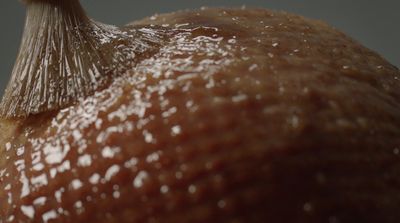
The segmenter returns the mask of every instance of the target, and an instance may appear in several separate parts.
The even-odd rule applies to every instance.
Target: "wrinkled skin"
[[[327,25],[297,16],[259,9],[237,10],[208,9],[201,11],[182,12],[158,16],[137,22],[127,27],[163,36],[158,50],[140,60],[133,69],[117,78],[109,87],[65,109],[36,115],[23,120],[0,121],[0,222],[240,222],[303,223],[397,222],[400,217],[398,210],[400,203],[400,75],[399,70],[374,53]]]

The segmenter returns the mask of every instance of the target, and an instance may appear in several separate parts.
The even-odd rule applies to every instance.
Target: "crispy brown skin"
[[[340,32],[322,23],[289,14],[261,9],[209,9],[162,15],[137,22],[127,28],[164,36],[162,46],[158,52],[139,62],[133,70],[118,78],[107,88],[73,106],[55,112],[43,114],[13,122],[0,121],[0,127],[4,133],[0,141],[0,222],[198,222],[340,223],[397,222],[400,217],[398,209],[400,205],[400,71],[375,53],[367,49]]]

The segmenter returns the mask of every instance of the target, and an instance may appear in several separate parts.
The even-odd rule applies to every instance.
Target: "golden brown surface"
[[[116,80],[107,88],[73,106],[51,113],[34,116],[14,124],[0,123],[0,129],[15,137],[4,135],[0,139],[0,222],[216,222],[333,223],[396,222],[400,217],[398,210],[400,203],[400,75],[399,70],[374,53],[337,31],[322,23],[287,14],[258,9],[244,10],[209,9],[201,11],[182,12],[154,17],[136,23],[128,28],[163,37],[158,52],[136,64],[135,68]]]

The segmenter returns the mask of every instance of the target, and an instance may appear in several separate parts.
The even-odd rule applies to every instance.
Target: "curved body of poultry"
[[[92,94],[70,105],[21,118],[4,119],[0,124],[0,222],[264,222],[277,223],[288,222],[305,223],[396,222],[400,217],[398,210],[400,203],[400,71],[382,58],[336,30],[322,23],[289,14],[259,9],[206,9],[161,15],[133,23],[121,29],[136,34],[142,54],[131,52],[135,62]]]

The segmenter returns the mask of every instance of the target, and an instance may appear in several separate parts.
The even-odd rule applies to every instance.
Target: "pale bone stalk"
[[[128,67],[126,57],[134,55],[133,50],[127,49],[135,44],[129,43],[133,36],[116,27],[101,24],[91,20],[87,17],[78,0],[26,0],[27,13],[25,26],[20,49],[11,77],[0,106],[0,117],[7,118],[13,118],[26,117],[30,115],[62,108],[71,104],[83,97],[90,95],[96,90],[105,86],[118,69],[114,66]],[[119,46],[124,45],[127,47],[115,48],[117,42]]]

